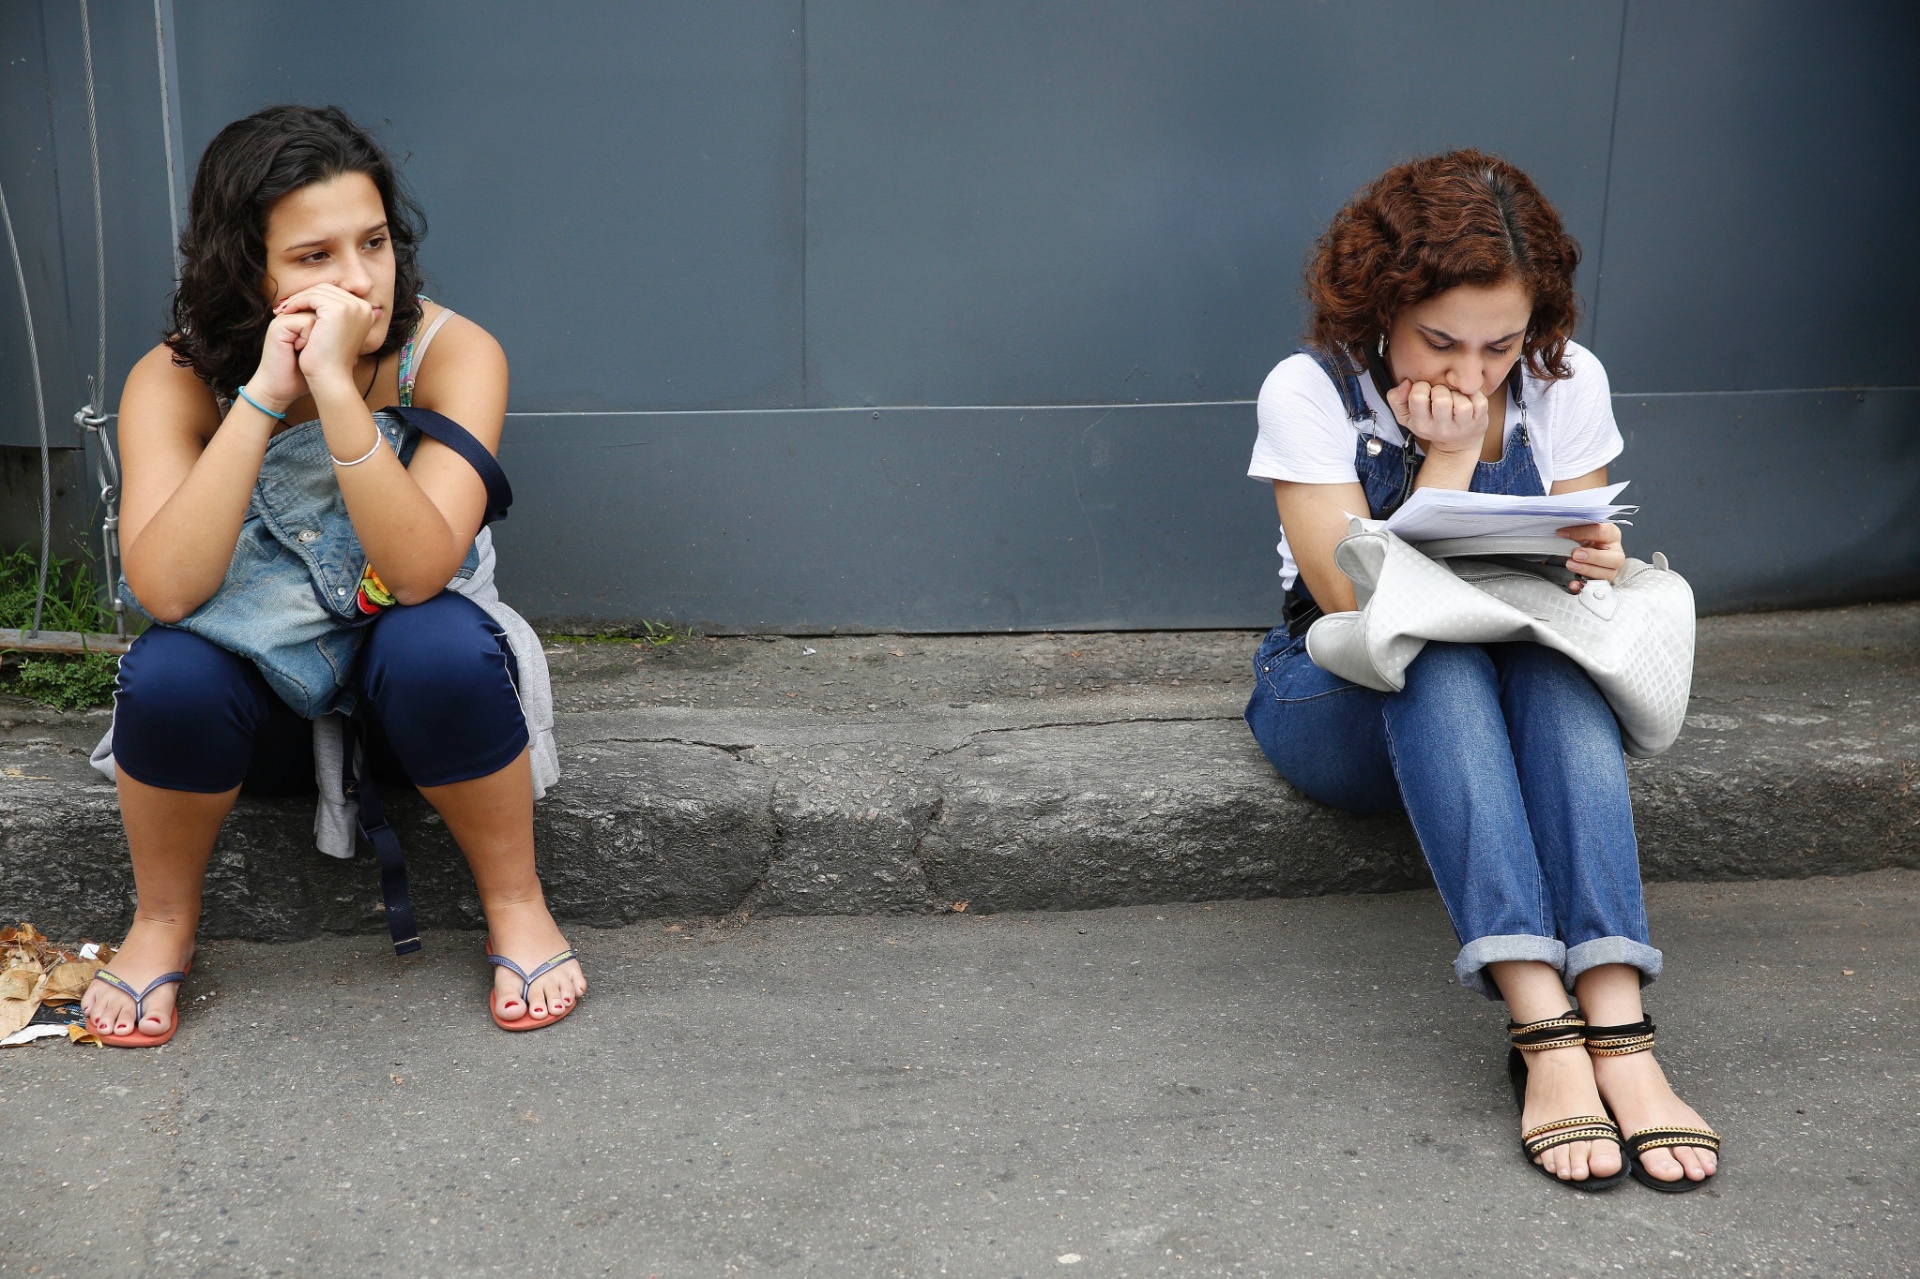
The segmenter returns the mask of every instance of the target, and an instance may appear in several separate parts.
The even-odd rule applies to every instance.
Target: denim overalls
[[[1349,419],[1357,432],[1355,468],[1373,519],[1388,519],[1413,492],[1421,458],[1412,435],[1403,431],[1403,442],[1397,449],[1378,437],[1374,410],[1367,404],[1357,371],[1339,366],[1319,351],[1304,350],[1335,383]],[[1548,491],[1533,458],[1521,377],[1509,380],[1516,407],[1520,410],[1521,424],[1507,439],[1500,461],[1477,463],[1470,491],[1503,495],[1538,496]],[[1271,644],[1277,634],[1285,639],[1289,632],[1303,637],[1312,620],[1321,613],[1300,576],[1288,593],[1285,623],[1267,638]]]
[[[1650,983],[1659,973],[1663,957],[1649,943],[1621,742],[1612,711],[1584,671],[1562,655],[1530,643],[1479,645],[1429,643],[1408,670],[1405,690],[1382,695],[1320,669],[1306,652],[1306,631],[1319,612],[1301,579],[1288,595],[1288,623],[1271,631],[1254,657],[1255,686],[1244,716],[1275,770],[1312,799],[1354,812],[1407,811],[1461,943],[1454,967],[1460,984],[1499,999],[1485,965],[1508,960],[1536,960],[1555,966],[1570,988],[1578,975],[1601,964],[1629,963]],[[1355,466],[1373,518],[1387,518],[1411,494],[1420,459],[1410,436],[1399,448],[1379,439],[1357,373],[1308,351],[1335,383],[1357,436]],[[1496,463],[1479,462],[1470,488],[1478,492],[1536,496],[1547,490],[1534,458],[1519,377],[1512,391],[1522,416]]]

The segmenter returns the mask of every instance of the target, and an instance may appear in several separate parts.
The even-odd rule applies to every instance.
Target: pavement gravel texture
[[[1846,878],[1653,886],[1648,904],[1669,970],[1649,994],[1667,1068],[1728,1142],[1721,1175],[1699,1193],[1664,1197],[1627,1182],[1607,1195],[1578,1195],[1526,1167],[1502,1073],[1502,1009],[1448,983],[1451,938],[1431,892],[1128,907],[1076,913],[654,921],[621,930],[575,929],[593,987],[578,1013],[549,1030],[508,1036],[487,1020],[479,936],[442,930],[404,962],[371,937],[203,945],[178,1039],[161,1051],[112,1051],[51,1042],[0,1054],[0,1279],[94,1276],[1114,1276],[1900,1276],[1914,1273],[1920,1202],[1920,1043],[1915,1040],[1920,874],[1900,869]]]
[[[1403,817],[1343,815],[1307,800],[1273,773],[1241,721],[1258,634],[1204,632],[1147,634],[691,638],[663,646],[634,641],[550,642],[564,778],[537,810],[537,842],[550,899],[562,920],[605,927],[675,914],[935,914],[965,900],[976,913],[1408,889],[1428,882],[1422,858]],[[1703,619],[1688,730],[1665,756],[1629,763],[1644,873],[1651,880],[1715,880],[1842,874],[1920,863],[1920,603]],[[131,915],[131,879],[112,788],[85,764],[108,712],[65,715],[7,698],[0,708],[0,894],[11,909],[53,933],[116,935]],[[312,851],[310,802],[243,800],[224,832],[211,869],[203,936],[279,941],[382,928],[372,860],[333,862]],[[407,845],[417,914],[428,927],[480,926],[477,900],[460,854],[418,797],[392,795],[388,808]]]

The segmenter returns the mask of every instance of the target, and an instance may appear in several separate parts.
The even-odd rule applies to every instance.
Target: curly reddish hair
[[[1312,313],[1310,341],[1327,352],[1356,356],[1378,341],[1398,311],[1460,285],[1491,286],[1514,278],[1528,291],[1533,308],[1522,346],[1526,367],[1537,379],[1556,380],[1570,376],[1564,353],[1579,317],[1572,283],[1581,252],[1549,202],[1524,172],[1498,157],[1467,148],[1413,160],[1390,169],[1367,186],[1336,215],[1317,245],[1304,282]]]

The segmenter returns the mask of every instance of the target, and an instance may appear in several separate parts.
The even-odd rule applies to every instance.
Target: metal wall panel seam
[[[1098,403],[1019,405],[983,404],[931,405],[860,405],[771,408],[724,408],[710,409],[541,411],[533,410],[508,411],[507,418],[567,417],[654,417],[728,415],[774,415],[909,412],[946,412],[959,411],[1005,413],[1174,408],[1249,407],[1258,401],[1249,400]]]
[[[1624,71],[1627,27],[1630,17],[1630,0],[1622,0],[1619,39],[1616,58],[1613,101],[1609,128],[1605,169],[1602,184],[1602,204],[1593,279],[1593,293],[1589,315],[1589,345],[1598,347],[1599,335],[1600,304],[1604,283],[1604,261],[1606,248],[1607,220],[1611,202],[1614,158]]]

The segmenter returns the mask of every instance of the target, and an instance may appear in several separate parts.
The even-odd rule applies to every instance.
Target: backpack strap
[[[463,427],[452,419],[435,411],[415,406],[395,405],[381,411],[401,418],[422,434],[436,440],[451,449],[470,464],[486,487],[487,505],[483,525],[506,518],[513,499],[511,487],[503,469],[491,452]]]
[[[370,711],[363,701],[348,721],[343,790],[358,805],[357,824],[361,837],[373,847],[378,865],[385,916],[396,955],[404,955],[422,949],[408,888],[404,851],[395,831],[388,824],[372,774],[367,748],[370,737]],[[486,487],[487,502],[483,525],[505,518],[512,503],[512,490],[503,469],[486,447],[456,421],[430,409],[401,404],[382,410],[400,418],[422,434],[446,445],[468,462]]]
[[[364,702],[347,720],[343,788],[347,797],[357,803],[357,823],[360,835],[373,847],[379,870],[384,913],[396,955],[404,955],[422,949],[408,889],[404,851],[397,836],[385,818],[368,755],[369,730],[368,711]]]

